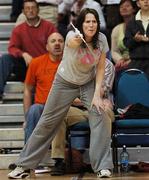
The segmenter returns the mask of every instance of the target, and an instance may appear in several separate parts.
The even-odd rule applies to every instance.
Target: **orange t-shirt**
[[[45,54],[36,58],[33,58],[31,62],[27,71],[26,80],[25,78],[25,83],[30,85],[35,86],[35,96],[34,103],[36,103],[45,104],[47,97],[52,85],[54,78],[56,72],[59,64],[60,62],[60,60],[55,61],[57,62],[52,62],[49,56],[49,54]]]

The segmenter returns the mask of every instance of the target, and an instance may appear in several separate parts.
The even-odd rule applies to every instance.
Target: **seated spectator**
[[[51,22],[56,26],[57,26],[57,22],[58,10],[58,4],[63,0],[54,0],[56,1],[50,0],[36,0],[37,4],[38,3],[40,11],[39,14],[40,17],[47,20]],[[23,14],[25,13],[21,13],[17,19],[16,21],[16,25],[18,25],[25,21],[26,19],[25,15]]]
[[[111,48],[112,60],[114,61],[115,65],[116,71],[121,71],[119,70],[125,69],[130,61],[129,52],[128,53],[128,48],[126,48],[123,42],[123,40],[125,33],[125,29],[127,25],[130,20],[134,15],[136,7],[135,2],[134,2],[131,0],[121,0],[120,5],[119,3],[119,8],[120,14],[122,21],[123,22],[114,27],[113,31],[112,29],[111,42]]]
[[[149,76],[149,34],[149,1],[139,0],[137,2],[137,4],[140,9],[137,13],[135,17],[129,22],[126,28],[126,31],[124,41],[125,46],[129,49],[129,53],[131,61],[129,65],[128,64],[128,68],[135,68],[139,69],[143,71]]]
[[[18,26],[13,29],[10,40],[8,48],[8,54],[2,55],[0,58],[0,98],[2,102],[3,91],[4,93],[4,87],[7,80],[12,71],[15,71],[16,76],[16,80],[19,80],[24,81],[27,66],[28,66],[32,58],[43,54],[47,52],[46,47],[47,40],[49,35],[52,33],[57,31],[57,30],[53,24],[43,19],[40,19],[38,15],[39,9],[37,2],[34,0],[25,0],[24,2],[23,11],[25,15],[27,20],[25,22]]]
[[[53,82],[54,76],[57,70],[59,64],[61,60],[64,46],[64,40],[62,36],[59,33],[55,32],[50,35],[48,39],[46,47],[48,51],[48,53],[32,59],[28,69],[25,81],[24,96],[24,109],[25,117],[26,121],[24,122],[25,134],[25,144],[28,139],[36,125],[40,117],[49,92],[51,88]],[[33,91],[35,91],[34,98],[34,102],[32,106],[32,103]]]

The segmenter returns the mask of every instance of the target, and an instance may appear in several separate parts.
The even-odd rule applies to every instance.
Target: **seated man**
[[[64,40],[61,34],[57,33],[52,33],[48,38],[46,48],[48,52],[48,53],[45,54],[36,58],[33,58],[30,64],[26,75],[24,91],[24,107],[25,121],[23,126],[25,130],[25,144],[32,132],[38,122],[42,112],[49,92],[53,82],[55,74],[62,57],[64,45]],[[32,105],[33,93],[35,90],[34,97],[34,102]]]
[[[30,62],[33,57],[36,57],[41,55],[47,52],[46,48],[46,44],[48,37],[51,33],[56,32],[57,30],[54,25],[50,22],[43,19],[39,18],[38,14],[39,12],[39,7],[36,1],[34,0],[25,0],[23,6],[23,11],[26,17],[26,21],[20,25],[14,28],[12,32],[8,48],[8,54],[2,55],[0,58],[0,101],[2,101],[2,98],[5,84],[10,74],[14,71],[15,71],[17,80],[19,80],[24,81],[24,80],[26,73],[26,69]]]
[[[57,25],[58,4],[63,0],[55,0],[57,1],[49,0],[36,0],[37,4],[38,3],[40,10],[39,15],[40,17],[45,19],[51,22],[56,26],[57,26]],[[21,13],[16,20],[16,26],[20,24],[26,20],[26,16],[25,18],[24,13]]]

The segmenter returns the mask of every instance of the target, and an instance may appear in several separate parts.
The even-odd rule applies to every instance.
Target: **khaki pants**
[[[68,127],[77,123],[80,122],[88,120],[88,112],[86,111],[81,110],[75,107],[70,107],[70,108],[64,121],[62,121],[62,123],[55,137],[52,142],[52,145],[51,158],[64,158],[66,143],[66,133],[67,127]]]

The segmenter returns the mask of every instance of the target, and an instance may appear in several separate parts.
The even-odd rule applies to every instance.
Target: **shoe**
[[[55,166],[51,168],[50,175],[53,176],[60,176],[65,174],[65,163],[62,161],[57,161],[55,164]]]
[[[50,168],[48,167],[42,166],[38,166],[35,170],[35,174],[49,173],[50,172]]]
[[[18,165],[15,169],[8,174],[8,178],[13,179],[19,179],[28,177],[30,174],[30,170],[25,170],[21,167],[19,166]]]
[[[112,177],[112,174],[110,170],[106,169],[107,170],[101,170],[97,173],[97,177],[102,178],[108,178]]]

